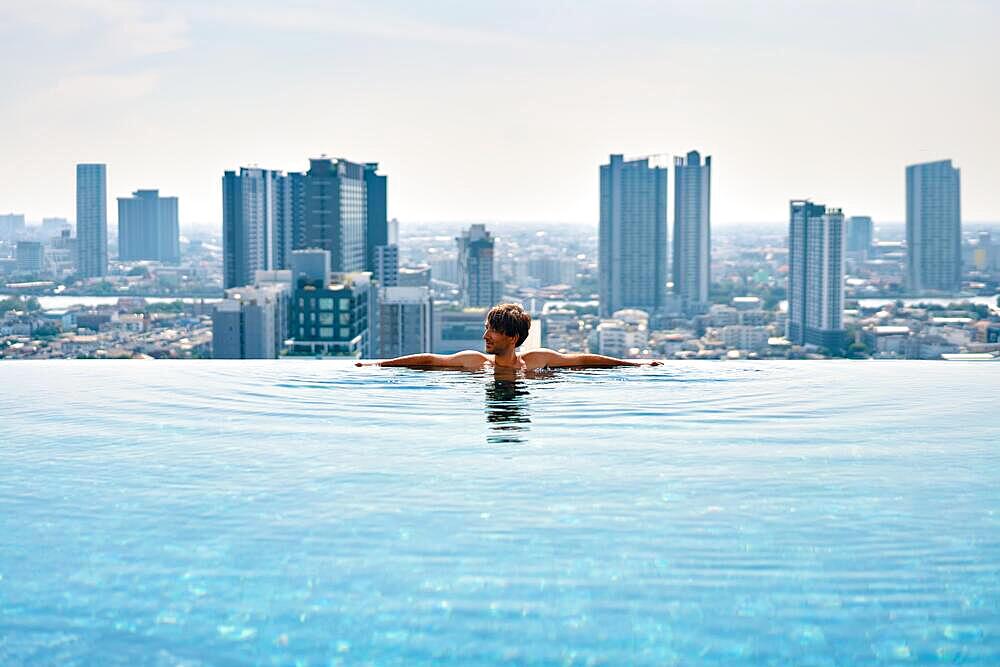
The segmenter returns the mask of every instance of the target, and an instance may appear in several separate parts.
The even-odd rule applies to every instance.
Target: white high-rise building
[[[844,297],[844,217],[840,209],[829,208],[803,200],[792,200],[790,207],[788,294],[788,314],[787,333],[790,341],[797,344],[810,344],[836,351],[842,348],[844,336],[843,321]]]
[[[77,232],[77,272],[83,278],[101,277],[107,274],[108,257],[106,164],[77,164],[76,169],[76,210]]]
[[[703,164],[698,151],[691,151],[684,157],[675,158],[674,166],[675,180],[675,197],[673,251],[673,292],[681,298],[685,312],[692,314],[703,313],[708,306],[710,282],[711,245],[710,234],[710,208],[711,156],[706,156]]]
[[[907,290],[913,294],[936,292],[954,294],[961,290],[961,236],[960,173],[949,160],[907,166],[906,174]]]

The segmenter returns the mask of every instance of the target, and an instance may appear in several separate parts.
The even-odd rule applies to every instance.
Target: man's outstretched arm
[[[551,368],[562,367],[602,367],[625,366],[659,366],[662,362],[656,361],[632,361],[603,355],[586,353],[572,353],[568,354],[546,349],[541,349],[525,353],[522,357],[529,366],[536,368],[547,367]]]
[[[397,367],[409,367],[416,368],[427,367],[450,368],[480,368],[487,359],[484,354],[473,351],[463,351],[451,355],[429,354],[413,354],[376,362],[356,362],[357,366],[371,365]]]

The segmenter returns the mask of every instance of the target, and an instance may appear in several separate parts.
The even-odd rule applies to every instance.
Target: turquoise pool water
[[[0,365],[0,665],[377,665],[1000,664],[1000,364],[909,362],[673,363],[662,368],[556,372],[537,379],[498,380],[490,374],[354,368],[343,363],[304,360],[271,362],[13,362]]]

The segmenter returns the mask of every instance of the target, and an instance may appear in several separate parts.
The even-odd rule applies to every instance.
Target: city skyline
[[[320,153],[378,160],[396,183],[388,200],[389,216],[411,221],[516,223],[531,220],[596,225],[597,188],[590,170],[610,153],[683,155],[689,145],[715,156],[713,225],[782,221],[788,199],[806,195],[840,203],[845,211],[895,223],[905,219],[903,165],[947,158],[963,166],[963,207],[969,222],[1000,219],[1000,167],[993,162],[1000,138],[991,125],[990,110],[1000,105],[1000,90],[991,71],[1000,49],[991,38],[1000,23],[1000,7],[983,1],[919,8],[904,3],[766,8],[711,4],[617,9],[583,4],[571,15],[533,6],[488,4],[447,9],[387,3],[362,17],[352,6],[248,6],[235,13],[188,3],[77,3],[54,0],[0,8],[1,68],[15,92],[0,108],[7,160],[0,167],[0,211],[24,212],[29,220],[72,215],[72,165],[82,161],[108,164],[108,195],[123,196],[142,187],[156,187],[185,201],[180,226],[221,225],[217,174],[236,165],[287,165]],[[354,110],[350,127],[324,125],[312,110],[335,101]],[[803,85],[835,96],[835,102],[801,115],[797,102]],[[556,178],[534,179],[515,167],[526,153],[543,160]],[[808,142],[824,160],[796,161],[795,147]],[[345,53],[358,53],[350,68],[327,67]],[[817,24],[836,37],[821,44],[811,37]],[[458,186],[438,177],[462,165]],[[259,90],[280,89],[282,96],[260,97]],[[233,109],[253,107],[252,115],[234,115]]]

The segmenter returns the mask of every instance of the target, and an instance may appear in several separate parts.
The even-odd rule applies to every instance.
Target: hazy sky
[[[886,221],[904,217],[904,166],[910,163],[951,157],[961,169],[964,220],[1000,220],[1000,1],[681,2],[477,1],[284,2],[260,1],[0,0],[0,212],[24,212],[31,221],[46,216],[74,217],[74,163],[92,161],[109,164],[109,218],[116,220],[115,198],[145,187],[180,197],[181,225],[221,221],[221,174],[249,163],[281,170],[302,170],[319,153],[378,163],[389,177],[389,214],[404,221],[567,221],[595,223],[598,216],[598,167],[610,154],[680,154],[694,148],[713,155],[713,224],[785,220],[788,199],[800,196]]]

